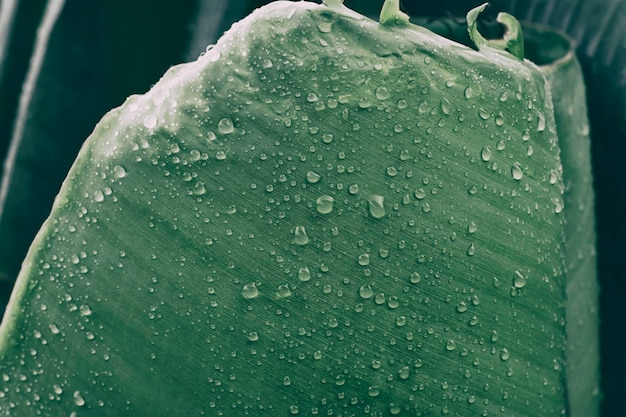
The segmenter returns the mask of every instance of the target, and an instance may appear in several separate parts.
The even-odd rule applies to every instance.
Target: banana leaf
[[[74,164],[49,218],[30,251],[0,331],[1,373],[7,387],[0,394],[0,409],[4,415],[69,412],[92,415],[252,414],[451,414],[557,415],[565,411],[565,270],[573,265],[565,241],[563,194],[557,138],[550,91],[539,68],[487,42],[476,51],[411,25],[392,5],[382,13],[380,26],[330,0],[326,6],[277,2],[241,22],[196,62],[172,68],[146,96],[134,96],[100,122]]]

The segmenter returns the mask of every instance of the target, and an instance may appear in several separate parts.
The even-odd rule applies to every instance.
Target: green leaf
[[[196,62],[174,67],[144,96],[133,96],[102,119],[84,146],[25,262],[0,330],[0,373],[4,382],[0,400],[1,415],[257,415],[465,415],[554,416],[565,411],[565,260],[562,181],[555,169],[560,163],[553,109],[544,77],[534,64],[503,53],[495,59],[413,25],[381,25],[346,9],[303,2],[274,2],[240,22]]]
[[[581,69],[576,57],[573,41],[556,34],[553,30],[543,27],[536,27],[528,33],[533,35],[534,51],[539,52],[533,61],[542,64],[540,68],[545,74],[551,88],[555,112],[555,117],[560,144],[565,188],[566,247],[567,289],[566,319],[568,340],[567,365],[568,398],[571,416],[598,416],[600,399],[599,376],[599,346],[598,323],[599,319],[596,244],[593,180],[592,175],[589,130],[584,84]]]

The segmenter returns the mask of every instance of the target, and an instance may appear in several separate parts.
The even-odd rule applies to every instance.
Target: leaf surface
[[[304,2],[274,2],[239,23],[198,61],[172,68],[145,96],[133,96],[102,120],[84,146],[26,260],[0,331],[1,414],[148,415],[308,415],[338,413],[358,415],[561,415],[565,407],[564,365],[565,303],[562,180],[552,175],[560,163],[552,104],[546,93],[545,79],[534,65],[503,53],[483,54],[415,26],[382,26],[339,5],[331,7]]]

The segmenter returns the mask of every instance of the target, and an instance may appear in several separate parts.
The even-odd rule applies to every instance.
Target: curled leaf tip
[[[379,21],[382,25],[407,25],[409,22],[409,16],[400,10],[399,0],[385,0],[381,10]]]
[[[505,51],[507,51],[520,60],[524,60],[524,45],[523,36],[520,23],[516,18],[509,14],[503,12],[499,13],[496,19],[498,23],[504,26],[505,30],[502,39],[486,39],[479,31],[477,25],[478,16],[488,7],[489,3],[484,3],[468,12],[466,17],[469,35],[471,39],[479,50],[484,50],[488,48]]]

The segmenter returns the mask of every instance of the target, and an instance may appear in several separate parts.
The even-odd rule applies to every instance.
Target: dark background
[[[252,0],[194,0],[173,2],[161,0],[105,0],[101,1],[67,0],[50,31],[48,43],[37,40],[38,28],[57,0],[32,0],[19,3],[12,14],[7,6],[0,10],[0,17],[13,15],[0,31],[0,159],[4,161],[12,141],[19,140],[14,174],[10,178],[7,199],[0,217],[0,312],[4,311],[14,280],[30,242],[46,217],[59,187],[82,143],[105,112],[121,104],[128,95],[147,91],[171,65],[194,59],[234,22],[268,1]],[[522,20],[548,24],[569,34],[578,44],[578,53],[586,78],[591,129],[597,218],[599,277],[602,290],[600,298],[603,416],[626,416],[626,354],[624,350],[626,283],[625,239],[626,235],[626,20],[626,0],[493,0],[487,15],[495,16],[496,11],[507,11]],[[401,9],[415,16],[463,16],[471,8],[481,4],[482,0],[403,0]],[[346,5],[369,16],[377,16],[383,1],[345,0]],[[37,50],[42,58],[40,71],[35,71]],[[32,95],[24,86],[28,79],[32,80]]]

